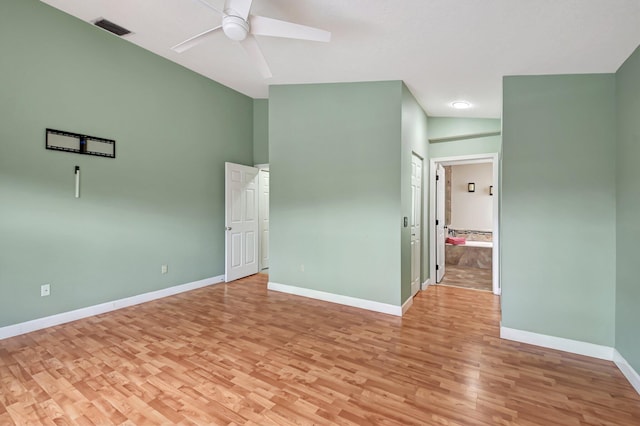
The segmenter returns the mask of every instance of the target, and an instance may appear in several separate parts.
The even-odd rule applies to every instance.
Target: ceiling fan
[[[325,42],[330,42],[331,32],[311,27],[251,14],[250,11],[253,0],[225,0],[224,11],[218,9],[205,0],[196,0],[223,16],[221,25],[214,27],[192,37],[172,47],[174,51],[181,53],[201,43],[221,29],[227,38],[239,42],[265,79],[272,76],[270,69],[254,36],[256,35]]]

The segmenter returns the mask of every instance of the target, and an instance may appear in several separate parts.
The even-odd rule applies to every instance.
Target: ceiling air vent
[[[99,19],[94,22],[95,25],[104,29],[110,32],[119,36],[127,35],[132,32],[114,23],[105,19]]]

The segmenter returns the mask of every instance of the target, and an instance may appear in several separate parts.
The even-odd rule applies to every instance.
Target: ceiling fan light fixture
[[[208,0],[197,0],[204,5],[222,15],[222,21],[219,26],[210,28],[179,43],[171,48],[174,52],[181,53],[199,44],[213,36],[221,29],[228,39],[237,41],[265,79],[273,77],[268,65],[255,36],[264,36],[323,42],[329,42],[331,38],[330,32],[316,28],[281,20],[250,14],[253,0],[225,0],[225,8],[223,12],[210,4]]]
[[[226,15],[223,19],[222,27],[225,34],[229,39],[237,41],[242,41],[247,37],[249,30],[249,24],[245,20],[240,17],[231,15]]]
[[[451,103],[451,106],[456,109],[467,109],[471,107],[471,105],[469,102],[461,100],[457,101],[455,101]]]

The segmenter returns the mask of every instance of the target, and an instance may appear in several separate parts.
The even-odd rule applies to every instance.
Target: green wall
[[[0,2],[0,118],[0,326],[7,325],[222,274],[224,270],[224,161],[252,164],[252,138],[253,100],[34,0]],[[118,143],[116,160],[44,150],[46,127],[115,139]],[[74,165],[82,167],[81,199],[74,199]],[[42,298],[39,294],[41,283],[51,283],[51,296]],[[169,274],[160,275],[160,266],[169,264]]]
[[[501,119],[479,118],[441,117],[429,117],[429,140],[440,139],[446,139],[448,138],[474,135],[486,133],[495,133],[501,131]]]
[[[505,77],[503,87],[502,205],[501,220],[502,326],[608,346],[614,345],[614,309],[616,265],[615,137],[615,80],[612,74],[598,75]]]
[[[268,151],[269,147],[268,142],[268,99],[255,99],[253,102],[253,158],[254,164],[269,164],[269,155]]]
[[[428,212],[427,206],[428,194],[428,149],[427,126],[427,116],[407,87],[402,83],[401,130],[401,179],[400,184],[402,212],[403,217],[411,218],[412,201],[411,184],[412,160],[412,152],[423,158],[423,184],[422,199],[423,203],[421,228],[422,230],[421,241],[422,245],[420,285],[428,278],[429,232],[427,224]],[[404,303],[411,295],[411,227],[401,228],[401,302]]]
[[[401,172],[401,116],[402,82],[388,82],[270,86],[269,107],[270,216],[270,281],[400,306],[401,223],[402,219],[400,186]]]
[[[500,135],[495,135],[479,137],[469,137],[472,135],[501,132],[501,119],[465,118],[443,117],[428,117],[429,135],[430,142],[429,147],[429,156],[432,158],[437,158],[479,154],[494,153],[500,152],[502,140]],[[436,141],[439,139],[446,139],[441,141]]]
[[[616,244],[617,263],[616,276],[616,348],[638,373],[640,370],[640,341],[638,328],[640,324],[640,284],[638,280],[638,266],[637,243],[640,239],[640,169],[638,162],[640,155],[640,47],[634,53],[617,72],[616,79],[617,111],[617,132],[618,140],[616,176],[617,194],[616,215],[617,221]]]

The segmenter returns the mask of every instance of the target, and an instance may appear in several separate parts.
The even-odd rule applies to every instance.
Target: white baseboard
[[[414,297],[412,296],[411,296],[404,302],[401,308],[401,312],[403,316],[409,309],[412,306]]]
[[[207,286],[224,282],[224,275],[218,276],[171,287],[125,298],[79,309],[32,320],[3,327],[0,327],[0,340],[57,325],[104,313],[131,306]]]
[[[421,290],[426,290],[431,283],[431,279],[429,278],[428,277],[426,281],[422,283],[421,288]]]
[[[640,395],[640,374],[634,370],[632,366],[626,361],[618,351],[614,349],[614,356],[613,360],[614,362],[636,391]]]
[[[563,351],[592,357],[606,360],[613,361],[614,348],[590,343],[536,333],[500,326],[500,337],[504,339],[511,340],[534,345]]]
[[[268,282],[268,289],[271,290],[305,297],[354,307],[397,316],[402,316],[403,312],[403,307],[389,304],[362,299],[315,290],[272,282]]]

